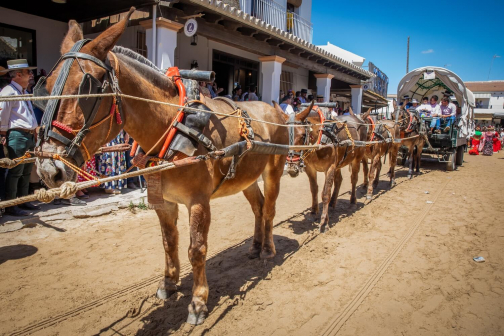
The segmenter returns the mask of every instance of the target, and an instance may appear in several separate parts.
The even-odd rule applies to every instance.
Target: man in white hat
[[[10,159],[21,157],[28,151],[33,150],[35,145],[35,131],[38,125],[32,105],[30,101],[0,101],[0,136],[5,137]],[[26,59],[10,60],[7,63],[8,68],[0,72],[0,76],[8,72],[12,82],[1,90],[0,97],[14,96],[28,94],[26,90],[30,81],[33,77],[32,69],[37,68],[29,65]],[[28,195],[29,181],[33,163],[28,164],[21,164],[9,170],[7,174],[6,185],[6,198],[7,200]],[[28,203],[7,208],[6,213],[16,216],[25,216],[29,214],[21,209],[33,210],[37,210],[41,207]]]

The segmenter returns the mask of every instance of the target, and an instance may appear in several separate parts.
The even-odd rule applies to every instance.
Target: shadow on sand
[[[34,255],[39,250],[35,246],[29,245],[19,244],[17,245],[6,246],[0,247],[0,265],[9,260],[16,260],[25,258]]]

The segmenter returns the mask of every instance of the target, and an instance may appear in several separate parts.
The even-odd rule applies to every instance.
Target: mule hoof
[[[391,175],[389,171],[387,174],[387,177],[389,177],[389,179]]]
[[[390,187],[394,187],[396,185],[396,181],[394,180],[393,179],[390,183]]]
[[[260,247],[258,248],[253,245],[253,246],[250,247],[248,254],[248,258],[251,259],[256,259],[260,257],[261,249]]]
[[[169,296],[167,291],[164,289],[158,288],[156,295],[158,299],[167,300]]]
[[[207,309],[205,305],[201,306],[199,310],[199,312],[196,308],[194,303],[191,303],[188,308],[189,312],[186,323],[193,325],[200,325],[205,321],[206,317]]]
[[[366,200],[368,201],[372,200],[372,195],[366,195]]]
[[[260,254],[260,259],[263,260],[268,260],[274,258],[276,254],[276,251],[268,249],[263,249]]]
[[[324,233],[327,232],[328,228],[328,225],[324,224],[325,225],[321,225],[319,229],[320,233]]]
[[[408,179],[412,179],[413,175],[408,174],[408,176],[407,174]]]

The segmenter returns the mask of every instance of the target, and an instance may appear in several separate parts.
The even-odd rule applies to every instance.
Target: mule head
[[[118,123],[105,120],[112,110],[113,98],[107,97],[93,101],[92,97],[76,99],[63,99],[58,101],[51,119],[49,113],[45,112],[47,119],[42,123],[38,150],[49,155],[36,159],[37,172],[48,187],[57,187],[67,181],[75,181],[77,176],[75,172],[64,165],[62,161],[49,157],[54,154],[58,154],[74,164],[81,165],[85,160],[89,160],[98,149],[116,136],[123,126]],[[64,70],[64,63],[73,59],[73,63],[68,70],[68,76],[62,90],[61,95],[71,95],[91,93],[92,89],[98,89],[98,92],[108,93],[112,92],[111,84],[112,78],[110,67],[104,67],[99,64],[100,60],[104,64],[109,52],[115,45],[127,26],[129,18],[136,8],[132,7],[126,17],[106,30],[93,40],[83,45],[79,52],[94,57],[97,62],[82,56],[62,59],[48,76],[45,85],[47,91],[50,95],[56,85],[57,79]],[[71,50],[78,41],[83,40],[83,34],[79,24],[72,19],[69,23],[69,29],[61,45],[61,54],[68,57]],[[84,129],[85,124],[89,130],[78,132]],[[71,147],[76,148],[71,155]],[[87,109],[88,105],[96,107]],[[114,67],[118,64],[110,62]],[[46,133],[50,130],[53,134]]]
[[[308,122],[313,108],[314,102],[313,102],[300,113],[293,115],[288,115],[284,113],[276,102],[272,102],[277,111],[281,112],[287,124],[298,125],[293,127],[289,127],[289,145],[307,145],[312,143],[315,138],[313,137],[314,131],[310,123],[316,123],[315,120]],[[301,156],[302,152],[290,150],[287,160],[287,172],[292,177],[297,177],[301,171]]]

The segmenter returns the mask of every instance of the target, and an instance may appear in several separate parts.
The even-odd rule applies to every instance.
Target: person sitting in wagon
[[[419,113],[420,117],[430,117],[431,115],[432,110],[433,110],[431,105],[429,103],[429,98],[427,97],[423,97],[421,105],[417,107],[416,111]]]
[[[436,129],[435,133],[441,133],[439,129],[440,127],[440,123],[441,119],[446,119],[446,125],[443,132],[448,132],[452,123],[454,122],[456,114],[456,106],[452,103],[451,103],[449,98],[445,96],[442,100],[440,107],[439,105],[440,113],[439,118],[434,118],[431,123],[431,132],[434,127]]]

